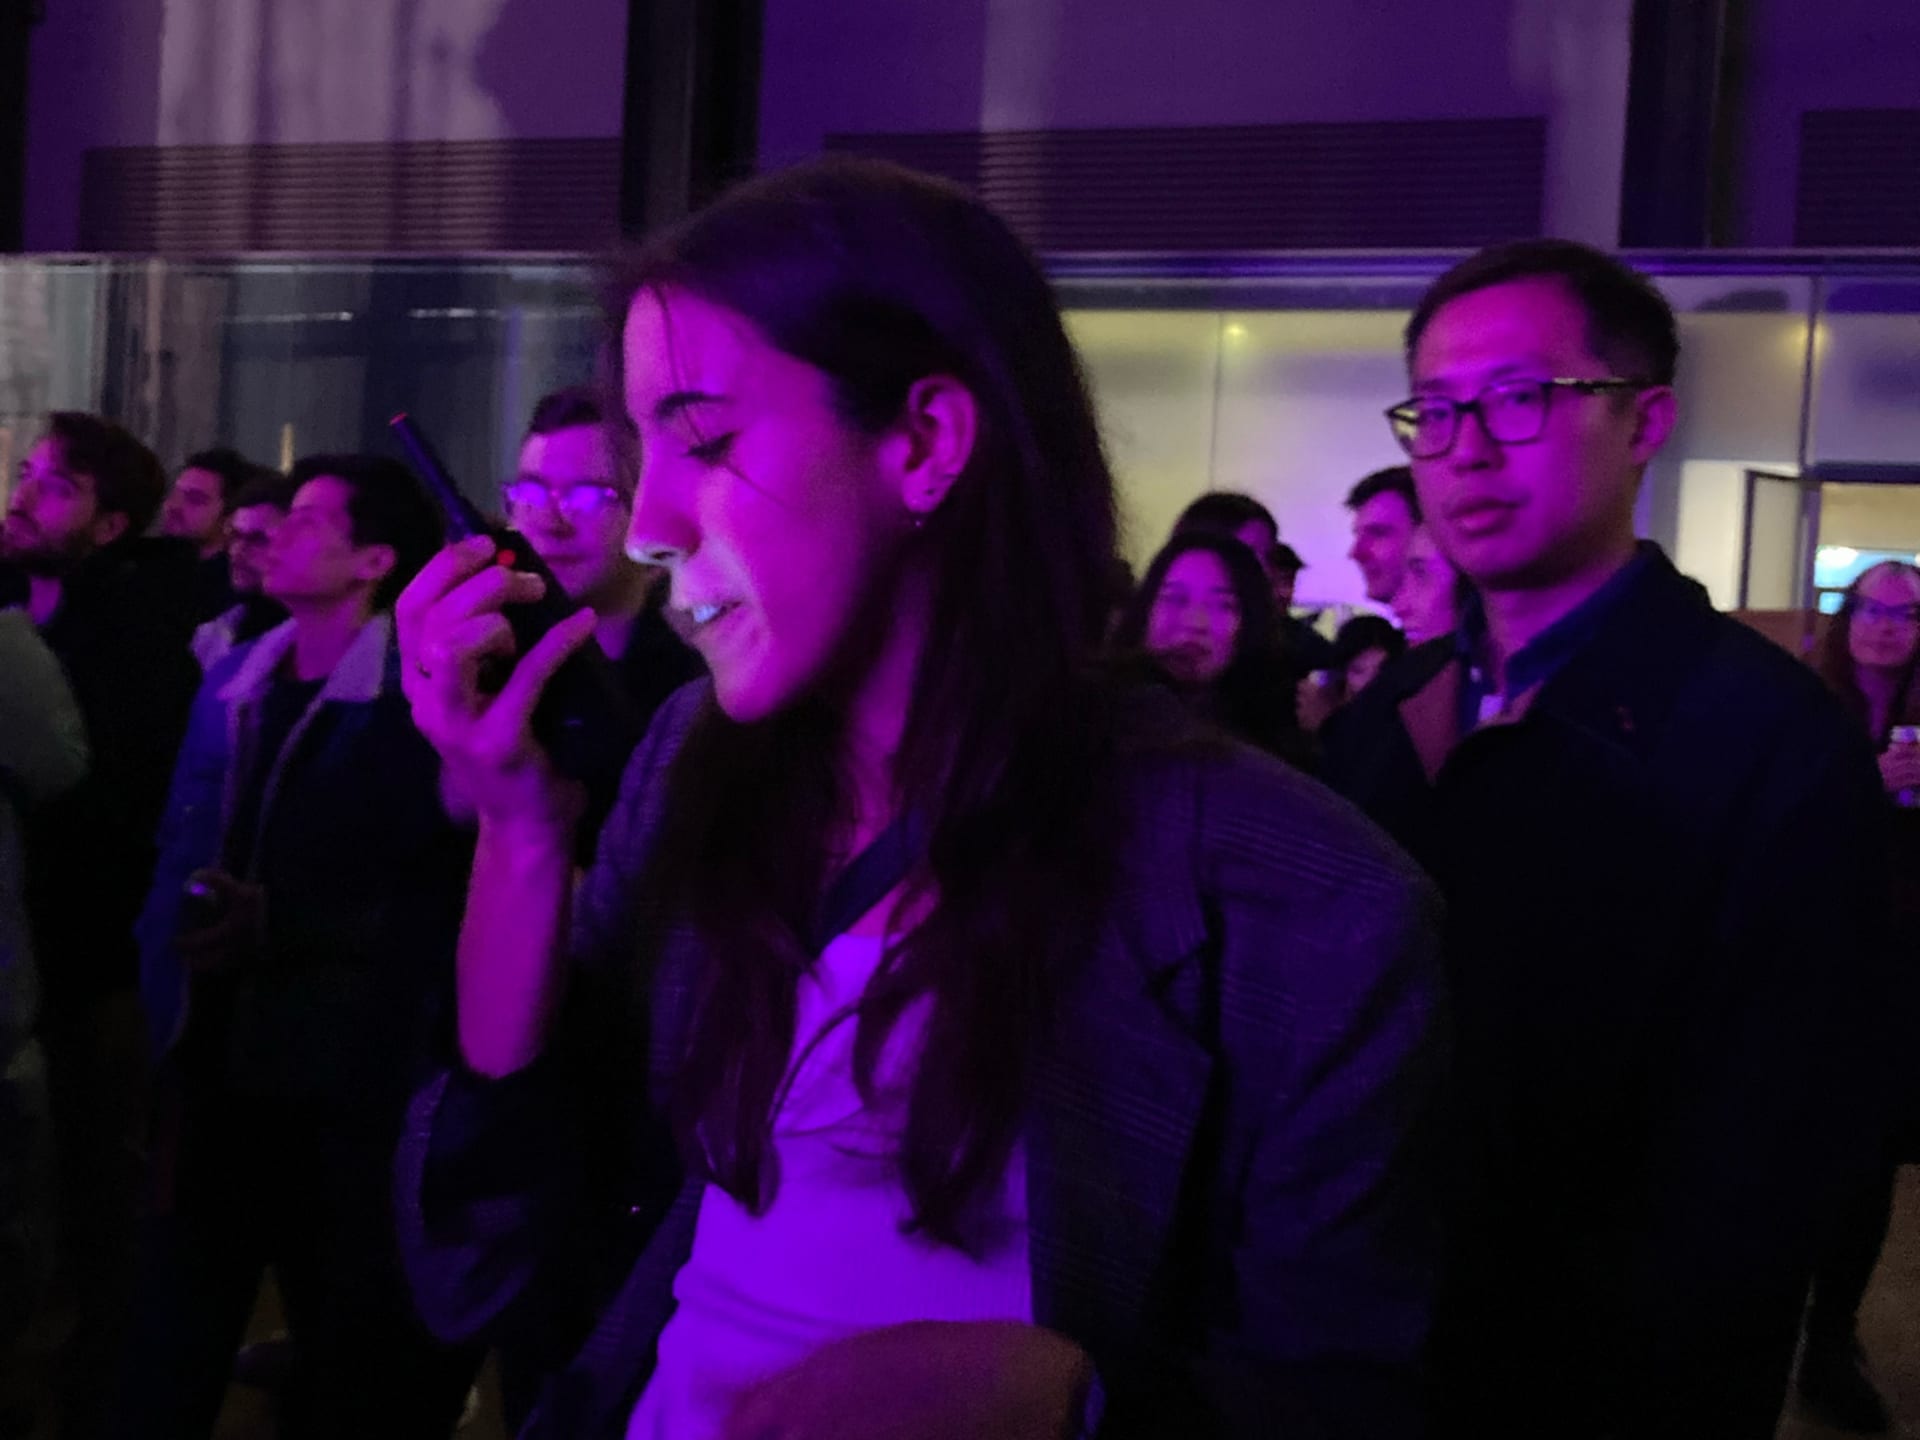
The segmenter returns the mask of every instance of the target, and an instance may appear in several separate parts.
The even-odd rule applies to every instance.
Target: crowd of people
[[[1648,281],[1603,252],[1552,240],[1490,248],[1438,279],[1407,327],[1409,396],[1386,415],[1409,460],[1353,487],[1353,558],[1376,613],[1324,634],[1292,610],[1302,560],[1251,496],[1203,495],[1124,594],[1114,487],[1082,375],[1043,274],[1003,223],[962,191],[876,162],[832,160],[753,180],[619,262],[605,382],[543,399],[495,508],[553,577],[517,569],[497,536],[444,545],[445,521],[407,467],[376,455],[307,456],[285,476],[213,449],[168,474],[136,437],[100,416],[53,414],[16,477],[0,550],[0,1433],[205,1440],[234,1375],[271,1385],[285,1436],[448,1436],[489,1353],[516,1436],[656,1440],[1231,1437],[1770,1437],[1802,1342],[1801,1396],[1852,1429],[1887,1423],[1854,1338],[1911,1117],[1903,1057],[1920,901],[1920,569],[1877,566],[1850,588],[1816,669],[1728,617],[1632,527],[1636,492],[1676,417],[1674,315]],[[615,792],[567,774],[537,739],[544,687],[595,648],[648,728]],[[573,608],[538,637],[507,618],[552,583]],[[269,1268],[288,1334],[241,1350]]]

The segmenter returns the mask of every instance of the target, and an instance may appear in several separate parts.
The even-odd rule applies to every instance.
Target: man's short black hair
[[[374,593],[375,609],[387,609],[442,544],[444,524],[438,509],[411,470],[390,457],[353,454],[324,454],[307,457],[296,463],[288,480],[295,490],[319,477],[338,479],[349,487],[348,511],[352,541],[356,546],[387,545],[395,551],[395,565]]]
[[[1249,523],[1259,522],[1266,525],[1277,539],[1280,528],[1271,511],[1254,497],[1240,492],[1213,491],[1201,495],[1187,506],[1175,522],[1172,534],[1211,533],[1236,538],[1238,530]]]
[[[1586,245],[1561,239],[1535,239],[1490,246],[1452,267],[1427,289],[1404,332],[1409,367],[1419,341],[1439,309],[1452,300],[1501,284],[1542,277],[1560,282],[1587,313],[1587,346],[1618,376],[1667,386],[1673,382],[1680,348],[1673,309],[1658,289],[1643,275],[1610,254]]]
[[[231,511],[265,505],[285,512],[290,510],[293,497],[300,483],[275,470],[258,467],[258,473],[243,486],[233,499]]]
[[[1306,563],[1295,549],[1289,545],[1282,543],[1275,545],[1270,555],[1271,569],[1276,573],[1286,575],[1296,575],[1306,567]]]
[[[571,428],[600,425],[605,421],[608,409],[605,397],[598,388],[584,385],[564,388],[544,396],[536,405],[527,428],[528,435],[544,435]]]
[[[1373,499],[1383,494],[1397,494],[1405,501],[1415,524],[1422,523],[1422,513],[1410,467],[1402,465],[1390,467],[1371,473],[1356,484],[1349,493],[1345,502],[1346,508],[1356,511]]]
[[[97,510],[102,514],[119,513],[128,519],[122,540],[141,536],[153,522],[164,500],[168,485],[166,470],[156,454],[124,427],[103,417],[83,412],[57,411],[48,415],[48,433],[56,443],[64,468],[92,479]]]
[[[180,470],[199,469],[213,473],[221,482],[223,512],[229,515],[239,506],[238,496],[250,483],[265,476],[278,474],[254,462],[230,447],[217,447],[189,454]]]

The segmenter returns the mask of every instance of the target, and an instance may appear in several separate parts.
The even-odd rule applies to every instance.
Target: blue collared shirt
[[[1641,541],[1631,559],[1592,594],[1507,659],[1502,686],[1496,689],[1488,659],[1490,643],[1484,610],[1477,592],[1470,592],[1463,603],[1460,623],[1455,634],[1456,655],[1465,663],[1465,678],[1461,691],[1459,725],[1463,736],[1506,711],[1519,697],[1546,683],[1594,637],[1609,614],[1659,552],[1651,542]]]

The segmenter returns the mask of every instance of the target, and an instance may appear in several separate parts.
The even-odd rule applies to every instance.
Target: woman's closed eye
[[[736,438],[737,432],[731,432],[689,445],[685,452],[687,457],[708,465],[722,463],[727,457]]]

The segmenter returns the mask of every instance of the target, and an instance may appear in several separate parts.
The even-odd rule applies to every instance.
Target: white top
[[[911,1210],[898,1176],[892,1141],[897,1134],[920,1027],[912,1010],[896,1027],[878,1068],[876,1111],[863,1109],[850,1072],[855,1025],[843,1012],[859,998],[882,956],[880,939],[842,935],[831,943],[798,987],[795,1059],[803,1064],[776,1116],[773,1140],[778,1186],[772,1206],[757,1219],[716,1185],[705,1190],[690,1257],[675,1279],[676,1311],[660,1336],[657,1366],[630,1420],[627,1440],[705,1440],[718,1434],[739,1394],[753,1383],[786,1370],[831,1341],[874,1328],[920,1320],[1032,1320],[1023,1154],[1017,1148],[1008,1169],[1004,1227],[981,1262],[901,1229]],[[809,1053],[807,1044],[830,1025],[827,1035]]]

